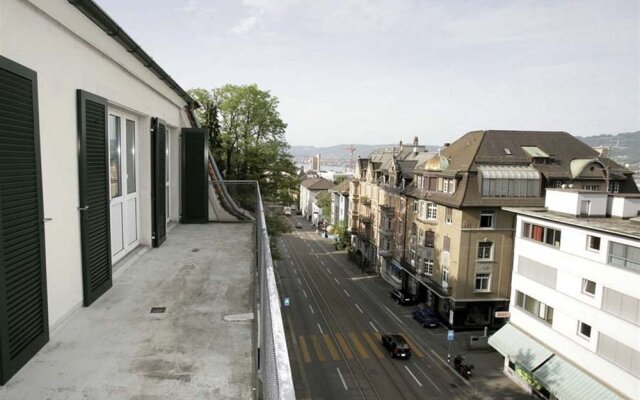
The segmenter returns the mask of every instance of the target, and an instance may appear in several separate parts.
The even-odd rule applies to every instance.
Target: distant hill
[[[305,146],[291,146],[291,154],[296,158],[306,158],[311,157],[317,154],[320,154],[322,159],[340,159],[349,160],[349,153],[346,149],[350,147],[349,143],[325,147]],[[355,144],[352,146],[356,149],[353,154],[354,159],[358,157],[366,157],[376,149],[397,147],[399,145],[397,144],[383,144],[377,145]],[[429,151],[437,152],[440,147],[427,145],[428,152]]]
[[[602,146],[609,149],[609,156],[621,165],[629,164],[630,168],[637,171],[640,170],[640,131],[615,134],[612,135],[608,134],[586,137],[577,137],[582,141],[593,147]]]

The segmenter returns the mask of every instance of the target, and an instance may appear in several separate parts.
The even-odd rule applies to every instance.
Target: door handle
[[[87,206],[82,207],[78,207],[78,210],[81,211],[87,211],[89,208],[88,204]]]

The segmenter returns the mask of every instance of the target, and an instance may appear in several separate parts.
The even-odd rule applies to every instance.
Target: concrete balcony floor
[[[240,316],[251,312],[254,253],[253,224],[207,224],[203,225],[177,225],[169,232],[167,241],[159,249],[142,249],[123,263],[114,275],[114,286],[88,308],[79,308],[52,332],[50,342],[0,390],[0,399],[111,399],[252,399],[253,360],[252,343],[252,319]],[[167,307],[164,314],[150,314],[151,307]]]

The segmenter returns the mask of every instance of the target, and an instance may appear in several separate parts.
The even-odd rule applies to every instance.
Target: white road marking
[[[340,283],[337,278],[334,278],[334,279],[337,285],[338,284],[339,286]]]
[[[312,314],[316,314],[315,313],[313,308],[310,304],[309,307],[311,311]]]
[[[371,321],[369,323],[376,332],[379,333],[379,331]]]
[[[294,272],[297,276],[298,273],[296,269],[293,269]]]
[[[302,285],[302,283],[300,279],[301,278],[297,278],[298,283],[301,285]]]
[[[409,366],[405,366],[405,368],[408,372],[413,378],[420,387],[424,386],[421,383],[411,371],[408,367]]]
[[[331,270],[328,268],[326,269],[329,274],[332,274]]]
[[[345,390],[349,390],[348,389],[347,385],[343,377],[339,368],[336,368],[337,371],[341,381],[342,381],[343,387],[344,385]]]
[[[363,310],[360,308],[358,304],[355,304],[355,307],[363,314],[364,314]]]
[[[306,291],[303,289],[303,294],[305,298],[308,298]]]
[[[356,281],[366,279],[372,279],[377,277],[377,275],[371,275],[373,276],[356,277],[349,278],[353,281]]]
[[[320,261],[320,264],[324,266],[325,265],[324,261]]]
[[[401,322],[401,320],[386,306],[384,306],[385,309],[388,313],[390,315],[394,318],[399,322]]]
[[[429,378],[428,374],[427,374],[414,362],[413,364],[422,374],[440,393],[443,393],[441,389]],[[430,368],[432,368],[430,364],[428,364],[426,365]]]
[[[321,334],[324,334],[322,329],[319,323],[317,323],[317,325],[319,329]]]
[[[350,294],[345,290],[347,289],[343,289],[343,292],[348,296],[346,297],[351,297]]]

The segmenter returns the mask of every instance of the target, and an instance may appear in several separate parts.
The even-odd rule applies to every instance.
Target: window
[[[561,231],[559,230],[537,225],[524,222],[523,227],[522,236],[530,239],[548,244],[556,247],[560,247],[561,237]]]
[[[424,242],[425,247],[433,248],[434,247],[435,239],[435,232],[431,231],[425,231],[425,235]]]
[[[494,226],[494,216],[495,212],[491,210],[481,210],[480,215],[480,228],[493,228]]]
[[[598,191],[598,185],[583,185],[582,188],[583,190],[594,191]]]
[[[450,178],[443,178],[443,187],[442,191],[446,193],[454,193],[455,191],[455,183],[454,179]]]
[[[516,291],[516,307],[521,309],[551,325],[553,321],[553,317],[554,309],[551,307],[519,291]]]
[[[424,274],[430,276],[433,274],[434,267],[434,263],[433,259],[425,259],[424,262]]]
[[[601,239],[600,237],[588,235],[587,238],[587,248],[590,250],[599,251],[600,249]]]
[[[590,215],[591,205],[591,201],[587,200],[581,200],[580,203],[580,216],[586,216]]]
[[[489,273],[476,273],[475,280],[475,290],[478,291],[489,291],[490,285],[490,280],[491,274]]]
[[[591,326],[581,321],[578,321],[578,334],[584,338],[589,339],[591,336]]]
[[[110,114],[108,120],[109,141],[110,177],[110,190],[112,199],[122,195],[121,188],[121,177],[122,173],[121,168],[121,136],[120,117]]]
[[[492,260],[493,258],[493,242],[488,241],[478,242],[478,246],[477,259],[480,260]]]
[[[445,235],[443,238],[443,251],[446,252],[450,252],[450,243],[451,245],[450,237],[449,237]]]
[[[411,259],[411,264],[414,268],[416,266],[416,262],[415,264],[416,258],[416,250],[412,249],[411,250],[411,256],[410,261]]]
[[[413,211],[414,213],[418,212],[418,208],[419,202],[417,200],[413,200]]]
[[[590,280],[582,278],[582,293],[592,296],[595,295],[596,285],[596,283]]]
[[[442,276],[442,286],[444,287],[448,287],[448,284],[449,270],[447,265],[443,265]]]
[[[620,189],[620,182],[618,181],[610,181],[608,187],[608,191],[614,193],[619,193]]]
[[[437,205],[434,203],[430,202],[428,203],[427,204],[427,216],[426,214],[427,219],[434,220],[437,218]]]
[[[541,183],[540,174],[535,168],[530,167],[486,165],[478,168],[481,180],[481,195],[487,197],[540,197],[540,189]]]
[[[126,152],[127,150],[126,159],[127,181],[127,194],[130,194],[136,192],[136,149],[135,122],[131,120],[127,119],[126,122]]]
[[[449,207],[446,207],[445,212],[445,222],[449,224],[452,224],[452,213],[453,209]]]
[[[615,242],[610,242],[608,254],[608,264],[625,268],[634,269],[632,270],[640,271],[640,248],[627,245]]]

